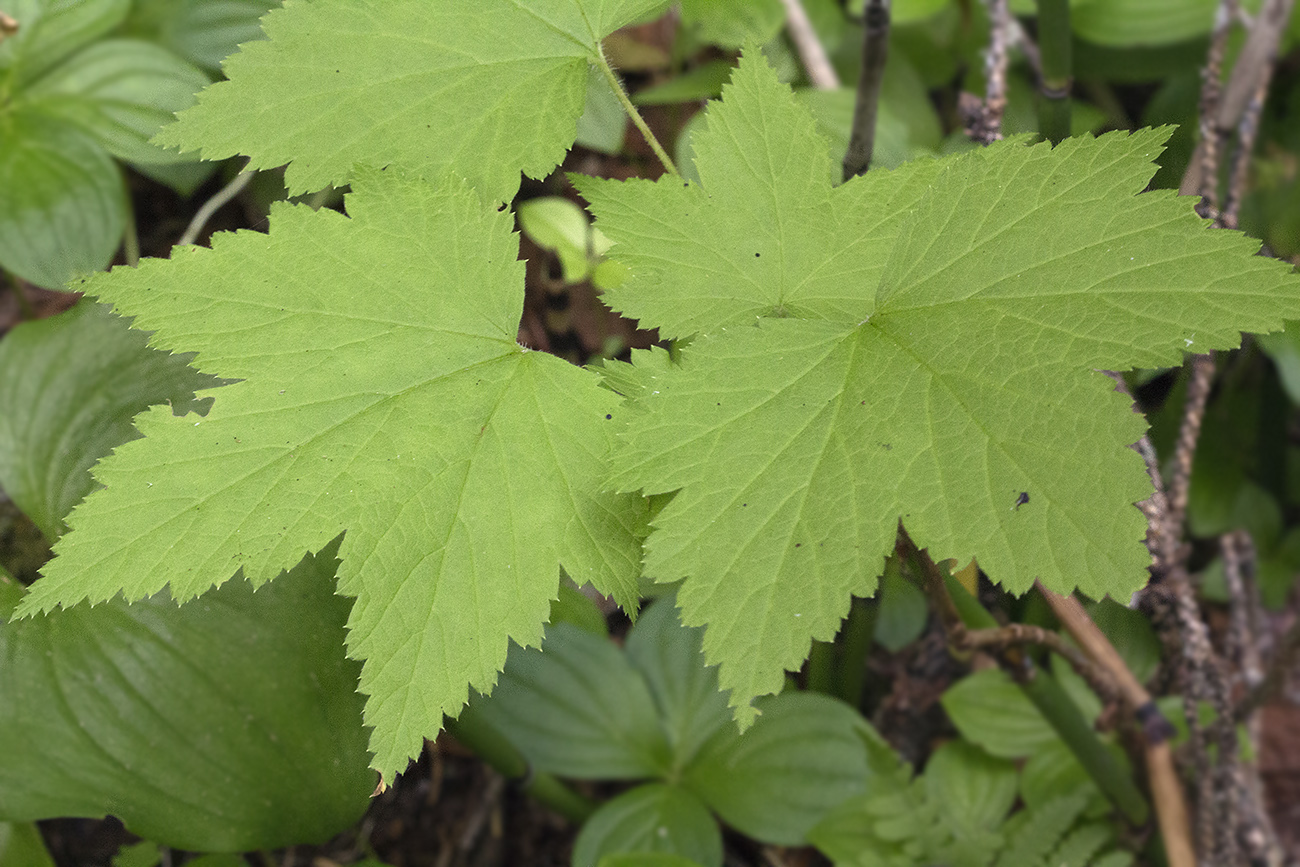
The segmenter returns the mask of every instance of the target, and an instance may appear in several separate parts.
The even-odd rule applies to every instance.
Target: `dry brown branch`
[[[959,111],[966,134],[974,141],[983,146],[1002,139],[1001,127],[1006,105],[1006,76],[1009,60],[1009,47],[1018,37],[1023,38],[1014,19],[1009,13],[1008,0],[986,0],[990,18],[990,43],[985,55],[986,92],[982,101],[972,94],[962,93],[959,98]]]
[[[815,88],[823,90],[838,90],[841,84],[837,74],[830,62],[825,50],[800,0],[782,0],[786,13],[787,29],[810,81]]]
[[[1190,479],[1194,455],[1204,417],[1205,409],[1215,369],[1213,357],[1207,354],[1192,357],[1182,420],[1175,448],[1172,473],[1167,490],[1168,509],[1166,519],[1171,528],[1181,528],[1186,512]]]
[[[1062,625],[1095,662],[1117,682],[1124,699],[1139,721],[1143,733],[1145,762],[1159,826],[1171,867],[1195,867],[1196,863],[1186,799],[1174,765],[1169,743],[1174,728],[1158,710],[1146,688],[1138,681],[1109,640],[1089,617],[1076,598],[1059,594],[1044,587],[1039,583],[1038,587]]]

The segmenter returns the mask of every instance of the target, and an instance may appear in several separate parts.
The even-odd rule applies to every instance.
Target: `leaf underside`
[[[449,171],[466,178],[489,200],[507,200],[519,185],[519,172],[542,178],[563,158],[584,107],[588,66],[599,58],[600,40],[620,27],[667,5],[666,0],[483,0],[472,4],[430,3],[425,0],[341,0],[327,4],[290,1],[262,19],[268,40],[247,44],[224,64],[229,80],[204,91],[198,103],[158,136],[159,143],[200,150],[208,160],[246,154],[251,168],[272,168],[287,163],[286,184],[294,194],[348,181],[355,163],[400,165],[432,178]]]
[[[217,236],[212,250],[183,248],[170,260],[93,277],[84,288],[111,300],[161,347],[197,350],[196,367],[240,382],[216,390],[214,408],[202,420],[157,408],[137,419],[145,439],[126,444],[96,469],[107,489],[91,495],[68,519],[72,528],[22,608],[28,612],[123,594],[130,601],[168,588],[182,602],[242,571],[256,586],[345,530],[338,586],[356,599],[349,623],[349,653],[365,662],[361,680],[377,769],[389,779],[466,699],[468,684],[487,692],[505,660],[508,640],[537,644],[562,565],[577,582],[591,582],[629,606],[635,598],[644,507],[640,497],[604,493],[605,461],[621,412],[617,395],[598,387],[595,375],[515,343],[522,302],[522,269],[509,213],[498,213],[459,181],[436,186],[391,171],[358,173],[348,200],[349,216],[283,204],[273,209],[271,233]]]
[[[936,559],[978,560],[982,569],[1013,592],[1025,592],[1036,577],[1060,592],[1078,587],[1092,595],[1129,593],[1145,581],[1144,518],[1133,505],[1151,492],[1142,462],[1130,449],[1145,427],[1103,371],[1177,364],[1182,354],[1236,346],[1240,331],[1273,331],[1300,309],[1300,287],[1284,265],[1254,255],[1259,244],[1236,233],[1213,231],[1171,192],[1142,193],[1168,129],[1069,140],[1058,147],[1007,142],[952,159],[911,163],[831,188],[829,158],[811,119],[763,62],[747,57],[693,141],[701,182],[574,179],[633,278],[608,296],[614,307],[671,337],[693,337],[677,365],[646,353],[616,376],[633,414],[614,461],[620,490],[677,494],[656,518],[646,546],[646,572],[661,581],[685,580],[678,597],[687,625],[707,624],[705,651],[745,722],[752,697],[780,689],[783,670],[799,667],[813,638],[830,639],[854,594],[869,596],[901,522]]]

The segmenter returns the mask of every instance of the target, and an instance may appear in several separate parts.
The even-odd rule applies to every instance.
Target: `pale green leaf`
[[[126,201],[123,179],[112,159],[91,136],[64,120],[28,107],[7,111],[0,109],[0,267],[38,286],[57,289],[73,278],[108,266],[122,236]]]
[[[192,104],[197,93],[209,83],[205,74],[168,51],[150,43],[134,40],[116,39],[101,42],[76,55],[38,81],[23,95],[26,100],[37,103],[43,112],[60,116],[84,128],[115,156],[124,160],[145,163],[175,163],[183,159],[148,142],[151,137],[180,110]]]
[[[785,10],[780,0],[681,0],[680,6],[682,26],[698,40],[732,48],[739,48],[747,43],[761,44],[773,39],[780,30],[785,20]]]
[[[1133,505],[1151,492],[1144,466],[1129,446],[1143,434],[1143,422],[1100,370],[1176,364],[1183,352],[1236,346],[1242,330],[1268,331],[1300,310],[1300,284],[1282,264],[1254,255],[1259,244],[1229,231],[1209,231],[1186,201],[1164,191],[1142,194],[1166,129],[1068,140],[1056,148],[1009,141],[947,160],[911,163],[832,188],[825,145],[808,117],[761,61],[746,57],[695,143],[701,183],[580,181],[578,185],[633,276],[609,297],[614,305],[673,338],[696,334],[677,366],[644,366],[631,396],[632,421],[616,460],[619,488],[676,495],[657,517],[646,545],[647,573],[664,582],[686,579],[678,596],[685,624],[706,625],[705,650],[745,721],[751,697],[780,689],[784,670],[799,667],[813,639],[830,639],[848,609],[850,595],[870,596],[900,522],[935,559],[971,560],[1016,593],[1038,579],[1063,593],[1077,586],[1092,595],[1129,592],[1146,581],[1145,519]]]
[[[261,23],[270,40],[248,43],[224,65],[230,80],[216,84],[157,138],[160,143],[201,150],[208,160],[247,154],[252,168],[271,168],[287,163],[286,183],[292,195],[348,181],[357,162],[376,166],[398,164],[432,178],[448,170],[467,178],[491,200],[510,199],[519,183],[519,172],[541,178],[559,163],[576,134],[576,121],[583,112],[589,65],[598,59],[601,39],[621,26],[667,5],[666,0],[491,0],[469,4],[398,0],[377,4],[356,0],[327,3],[290,3],[269,13]]]
[[[762,61],[747,60],[733,75],[722,102],[710,105],[705,126],[691,136],[700,185],[671,178],[620,182],[570,176],[597,216],[597,225],[617,245],[610,254],[631,267],[634,279],[604,296],[614,308],[658,327],[665,336],[682,337],[718,324],[746,323],[768,315],[861,321],[900,225],[886,220],[914,204],[941,165],[935,162],[912,164],[894,173],[872,172],[833,190],[830,181],[835,165],[810,113],[793,102],[787,87],[777,84]]]
[[[219,383],[186,367],[186,357],[148,350],[146,334],[131,330],[104,306],[83,302],[65,314],[16,326],[0,343],[0,486],[51,541],[64,532],[63,518],[94,487],[89,468],[114,448],[135,436],[131,418],[152,404],[167,403],[178,414],[190,409],[194,391]]]
[[[576,144],[611,155],[619,153],[623,147],[628,121],[628,116],[606,77],[597,69],[593,67],[588,70],[588,78],[583,111],[577,122],[575,140]]]
[[[74,511],[56,557],[26,603],[27,613],[122,594],[131,601],[167,587],[183,601],[243,570],[255,587],[345,530],[339,590],[356,598],[349,625],[349,652],[366,663],[362,675],[376,767],[389,779],[466,699],[468,686],[489,690],[505,660],[508,638],[536,645],[557,587],[560,564],[579,583],[589,582],[628,605],[635,595],[644,507],[641,499],[601,492],[619,402],[592,374],[516,344],[524,277],[509,214],[497,211],[455,180],[437,187],[392,171],[359,173],[347,202],[349,216],[284,204],[272,208],[270,236],[249,232],[215,237],[213,249],[180,248],[172,258],[98,276],[83,288],[112,301],[163,348],[195,350],[198,369],[241,382],[221,388],[206,419],[178,418],[158,407],[136,420],[145,439],[126,444],[99,466],[95,477],[106,486]]]
[[[674,854],[707,867],[720,867],[723,857],[722,836],[716,821],[696,796],[679,786],[652,783],[639,786],[603,804],[584,824],[574,844],[571,867],[595,867],[605,856],[615,853],[659,853]]]

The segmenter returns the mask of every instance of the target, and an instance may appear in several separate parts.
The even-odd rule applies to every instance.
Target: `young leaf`
[[[853,708],[835,699],[816,693],[789,692],[761,700],[764,713],[758,723],[741,735],[732,725],[719,729],[688,766],[683,784],[733,827],[758,840],[783,845],[806,844],[806,834],[838,804],[864,792],[873,777],[868,745],[879,737]]]
[[[535,645],[556,590],[560,563],[577,582],[590,581],[628,606],[635,597],[644,506],[638,498],[601,492],[618,400],[592,374],[515,343],[522,305],[522,270],[509,214],[497,212],[459,181],[436,186],[390,172],[362,171],[354,180],[347,216],[282,204],[272,211],[270,236],[247,232],[217,237],[212,250],[183,248],[170,260],[96,276],[85,286],[136,319],[159,347],[196,350],[199,370],[243,381],[223,387],[206,419],[178,418],[158,407],[137,419],[145,439],[126,444],[97,469],[105,486],[74,511],[52,562],[24,605],[25,613],[122,594],[131,601],[168,587],[183,601],[242,571],[256,586],[345,530],[339,590],[357,598],[349,622],[349,652],[364,662],[362,683],[376,766],[388,779],[466,698],[468,685],[488,691],[506,658],[507,638]]]
[[[471,4],[392,0],[380,4],[347,0],[330,3],[298,3],[271,11],[262,21],[269,40],[250,43],[224,64],[229,81],[216,84],[156,139],[163,144],[201,150],[208,160],[246,153],[253,168],[269,168],[289,163],[285,178],[291,194],[347,182],[355,163],[400,165],[431,177],[449,170],[470,180],[490,200],[508,199],[518,186],[520,172],[542,178],[564,157],[584,108],[589,66],[600,58],[600,41],[619,27],[667,5],[667,0],[485,0]]]
[[[624,490],[677,494],[656,518],[647,546],[646,571],[664,582],[686,578],[678,597],[687,625],[708,624],[704,648],[744,722],[751,697],[780,688],[783,670],[799,666],[813,638],[830,639],[854,594],[868,596],[901,521],[935,559],[972,559],[1013,592],[1026,590],[1036,577],[1058,591],[1128,592],[1146,580],[1145,521],[1134,505],[1151,490],[1144,466],[1128,446],[1142,434],[1142,422],[1100,370],[1176,364],[1182,353],[1236,346],[1241,330],[1268,331],[1300,313],[1300,284],[1282,264],[1255,255],[1259,245],[1234,232],[1208,231],[1188,202],[1164,191],[1142,194],[1166,130],[1069,140],[1057,147],[1008,142],[940,162],[908,163],[892,173],[872,172],[832,190],[824,145],[790,93],[751,51],[695,142],[702,184],[579,181],[580,189],[635,277],[610,296],[615,305],[671,336],[698,335],[675,366],[644,368],[615,481]]]

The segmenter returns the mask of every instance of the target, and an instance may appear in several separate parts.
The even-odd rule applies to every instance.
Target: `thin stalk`
[[[874,638],[879,608],[878,604],[870,600],[855,598],[846,623],[841,632],[842,655],[838,677],[839,683],[837,691],[839,697],[854,707],[860,707],[865,687],[866,665]]]
[[[890,14],[887,0],[868,0],[864,13],[864,36],[861,68],[857,86],[851,137],[842,165],[842,176],[844,181],[868,171],[873,154],[880,89],[887,57],[890,26]]]
[[[132,268],[138,266],[140,255],[140,248],[138,230],[130,194],[128,189],[125,196],[124,215],[123,252],[125,263]]]
[[[1072,84],[1071,36],[1068,0],[1037,0],[1038,16],[1038,43],[1041,67],[1039,114],[1040,118],[1040,132],[1054,145],[1070,135],[1070,109],[1069,96]]]
[[[534,771],[512,743],[472,709],[467,707],[457,719],[445,718],[444,723],[447,732],[485,761],[506,779],[518,785],[522,791],[571,821],[581,824],[597,809],[598,804],[571,789],[552,775]]]
[[[1046,672],[1033,666],[1026,656],[1023,665],[1023,672],[1017,679],[1021,689],[1061,738],[1102,791],[1134,826],[1144,825],[1149,816],[1149,807],[1130,774],[1126,773],[1099,738],[1088,721],[1060,684]]]
[[[609,64],[602,47],[598,53],[598,67],[610,85],[628,117],[641,133],[668,173],[676,177],[682,177],[675,165],[630,99],[621,80]]]
[[[837,90],[840,86],[840,81],[810,20],[801,0],[782,0],[786,13],[786,21],[787,29],[799,55],[812,86],[822,90]]]
[[[813,640],[807,666],[806,690],[827,694],[834,694],[836,662],[835,657],[835,642]]]
[[[195,242],[212,216],[223,206],[237,196],[254,177],[256,171],[246,168],[202,205],[195,214],[176,246],[186,246]]]

